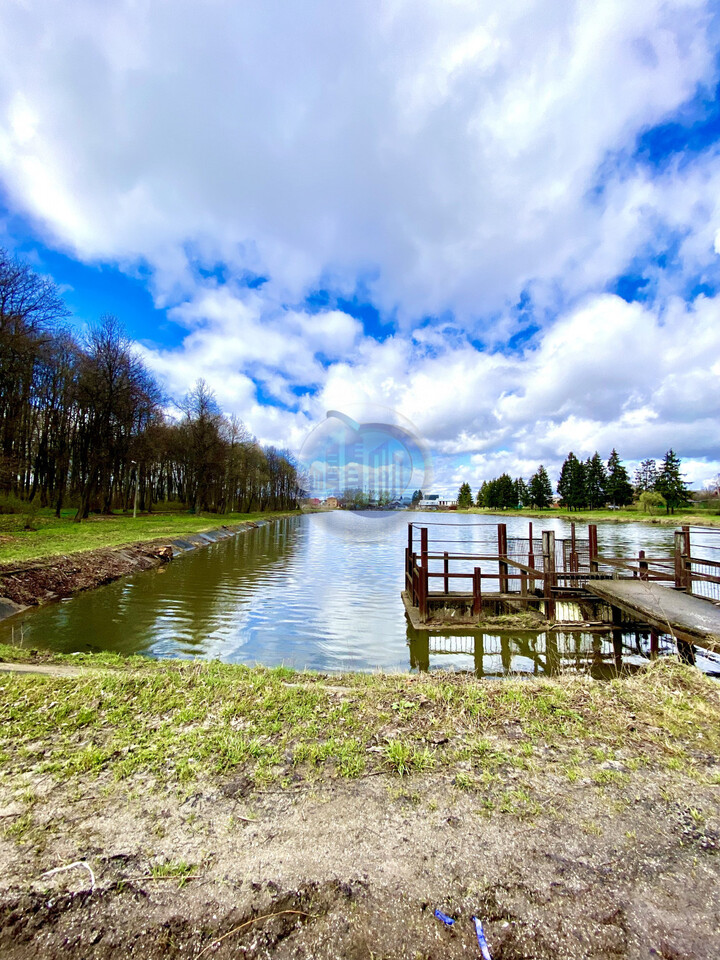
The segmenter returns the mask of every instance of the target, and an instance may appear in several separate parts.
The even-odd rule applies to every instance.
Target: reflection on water
[[[383,523],[339,514],[301,516],[273,523],[185,555],[163,568],[132,576],[57,604],[51,604],[0,623],[0,641],[49,648],[66,653],[98,649],[155,656],[219,658],[226,661],[290,666],[328,671],[448,667],[474,670],[483,675],[553,672],[570,667],[602,672],[618,656],[611,637],[592,634],[527,633],[487,635],[481,638],[482,650],[470,644],[450,654],[442,645],[462,638],[416,636],[407,625],[400,595],[403,584],[403,552],[407,536],[406,522]],[[672,548],[672,529],[632,524],[599,526],[600,548],[616,555]],[[469,550],[495,533],[487,517],[404,514],[403,520],[460,523]],[[621,653],[623,661],[631,664],[649,652],[628,636]],[[504,517],[510,536],[527,535],[527,520]],[[536,534],[546,526],[563,536],[569,526],[555,518],[545,523],[534,521]],[[717,670],[720,658],[715,658],[709,668]]]
[[[606,679],[638,668],[652,656],[650,635],[621,631],[596,632],[564,630],[499,632],[476,634],[459,631],[436,633],[426,630],[416,630],[408,625],[411,668],[421,671],[440,669],[471,672],[480,677],[516,675],[556,675],[562,672],[584,672],[598,679]],[[669,637],[660,637],[657,655],[667,655],[676,653],[675,645]]]

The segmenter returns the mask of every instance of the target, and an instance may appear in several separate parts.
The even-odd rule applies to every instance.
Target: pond
[[[281,665],[325,671],[435,669],[471,669],[486,675],[514,672],[533,673],[588,666],[601,673],[618,655],[608,635],[491,633],[481,637],[435,637],[425,632],[417,635],[407,624],[400,595],[403,585],[403,551],[407,541],[407,521],[460,524],[450,534],[470,547],[488,537],[498,519],[507,524],[509,536],[528,536],[526,518],[406,513],[361,515],[337,512],[299,516],[272,523],[179,557],[165,567],[135,575],[59,603],[34,609],[0,624],[0,641],[68,653],[98,650],[163,657],[202,657],[249,664]],[[599,548],[610,555],[636,554],[642,548],[655,555],[672,553],[673,529],[653,524],[599,524]],[[648,647],[644,640],[633,635],[624,638],[623,661],[629,665],[639,662]],[[536,536],[541,529],[554,529],[558,537],[569,536],[569,524],[555,518],[533,521]],[[720,658],[712,657],[699,665],[712,672],[720,668]],[[578,536],[586,537],[586,527],[578,521]]]

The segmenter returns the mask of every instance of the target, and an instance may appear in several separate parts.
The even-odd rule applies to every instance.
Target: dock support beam
[[[598,573],[598,547],[597,526],[593,524],[588,525],[589,549],[589,564],[591,573]]]
[[[499,577],[499,590],[501,594],[507,593],[509,589],[508,580],[507,545],[507,529],[506,524],[502,523],[497,525],[498,539],[498,553],[499,559],[498,563]]]
[[[547,619],[552,620],[555,616],[555,602],[552,590],[556,583],[555,562],[555,536],[554,531],[542,531],[543,560],[544,576],[544,593],[546,608],[545,612]]]
[[[482,572],[480,567],[475,567],[473,574],[473,615],[480,615],[482,612]]]

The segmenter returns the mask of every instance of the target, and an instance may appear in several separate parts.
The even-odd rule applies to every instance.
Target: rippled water
[[[611,640],[576,633],[561,637],[556,651],[545,635],[496,634],[484,636],[480,664],[470,638],[419,637],[407,626],[400,594],[403,584],[403,557],[408,521],[462,524],[461,531],[433,527],[433,537],[462,535],[469,548],[495,533],[492,518],[462,515],[378,514],[363,516],[339,512],[301,516],[273,523],[179,557],[166,567],[132,576],[57,604],[42,607],[0,624],[0,640],[70,652],[98,649],[157,656],[218,658],[227,661],[328,670],[388,670],[435,667],[476,668],[485,673],[542,672],[558,663],[595,659],[596,667],[613,659]],[[655,555],[672,552],[673,528],[635,524],[600,524],[598,530],[601,550],[611,555],[636,554],[640,547]],[[533,522],[536,536],[541,529],[554,529],[559,537],[569,535],[569,524],[555,519]],[[527,520],[503,516],[510,536],[527,536]],[[578,524],[578,536],[586,536],[586,527]],[[632,650],[624,651],[632,663]]]

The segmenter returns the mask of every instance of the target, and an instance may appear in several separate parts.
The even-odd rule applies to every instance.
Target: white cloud
[[[267,273],[278,290],[298,296],[322,277],[352,290],[359,272],[376,271],[370,288],[377,303],[406,318],[451,309],[466,319],[504,306],[529,282],[564,283],[571,290],[625,264],[635,236],[626,205],[591,203],[587,195],[608,152],[627,149],[638,131],[661,120],[716,75],[708,3],[698,0],[587,3],[580,0],[520,0],[493,4],[408,0],[386,4],[313,2],[308,4],[215,1],[210,7],[183,0],[168,4],[78,1],[70,6],[39,0],[4,5],[0,33],[0,169],[13,204],[37,217],[53,238],[85,257],[131,261],[143,256],[155,266],[158,297],[193,291],[186,259],[188,249]],[[678,204],[672,213],[684,222],[696,216]]]
[[[570,448],[583,455],[615,446],[628,457],[660,456],[669,445],[692,458],[698,478],[706,459],[720,459],[717,301],[699,296],[690,306],[677,299],[690,279],[716,274],[720,231],[720,155],[712,149],[656,171],[630,160],[637,136],[718,80],[715,28],[710,0],[603,0],[507,0],[481,4],[468,0],[312,1],[302,4],[268,0],[158,3],[28,0],[4,4],[0,17],[0,178],[13,210],[32,216],[48,241],[84,259],[150,265],[154,296],[186,333],[180,348],[144,348],[145,358],[177,397],[203,375],[226,409],[239,412],[263,441],[296,446],[323,411],[363,400],[386,404],[405,414],[436,449],[444,484],[454,484],[459,470],[522,473],[541,460],[553,468]],[[312,313],[298,305],[312,288],[352,292],[361,284],[378,308],[397,318],[384,339],[365,335],[360,322],[339,308]],[[627,303],[602,291],[638,258],[658,296],[653,307]],[[544,325],[521,353],[498,350],[521,324],[512,307],[527,288]],[[259,290],[243,290],[239,278],[247,271],[270,278]],[[220,261],[231,280],[225,285],[202,274]],[[674,245],[672,270],[651,259]]]

